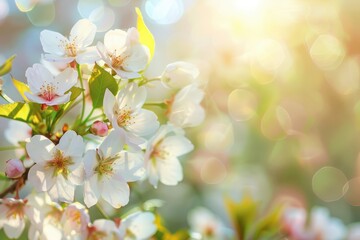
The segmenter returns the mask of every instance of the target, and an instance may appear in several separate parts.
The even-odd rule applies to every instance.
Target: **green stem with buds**
[[[8,151],[17,149],[21,149],[23,147],[19,146],[0,146],[0,151]]]
[[[85,110],[85,94],[83,90],[82,93],[82,107],[80,119],[80,123],[82,121],[84,116]],[[84,85],[82,75],[80,64],[77,64],[78,77],[79,77],[81,88],[84,89]]]

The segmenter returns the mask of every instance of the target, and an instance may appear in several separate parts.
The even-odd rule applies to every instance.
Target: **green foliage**
[[[226,199],[225,202],[227,209],[229,215],[237,235],[237,239],[242,240],[249,240],[274,239],[274,236],[278,236],[280,233],[280,223],[282,212],[282,208],[279,207],[275,208],[266,215],[258,217],[260,204],[256,202],[248,195],[246,195],[241,202],[237,203],[230,199]]]
[[[164,226],[163,221],[160,215],[158,214],[156,214],[155,224],[156,224],[158,230],[156,234],[154,235],[155,239],[164,240],[188,240],[190,239],[190,235],[188,231],[186,230],[180,230],[176,231],[178,232],[172,233]]]
[[[15,102],[17,103],[4,104],[0,105],[0,116],[3,117],[16,120],[22,121],[24,122],[28,122],[30,117],[31,109],[29,105],[30,104]]]
[[[112,75],[99,66],[100,65],[95,64],[93,71],[89,80],[90,95],[93,103],[93,108],[101,108],[103,105],[103,101],[106,88],[107,89],[109,89],[114,95],[117,93],[118,89],[118,85],[116,81]]]
[[[11,180],[4,174],[6,173],[0,172],[0,180],[5,181]]]
[[[0,76],[1,76],[5,75],[11,71],[12,67],[12,63],[16,56],[17,55],[14,55],[12,56],[5,61],[3,65],[0,66]]]
[[[230,218],[232,221],[239,239],[242,240],[246,239],[245,237],[250,229],[249,229],[254,221],[257,213],[258,204],[248,195],[246,195],[239,204],[230,199],[226,199],[225,201],[226,205]]]
[[[33,103],[28,103],[14,102],[16,103],[2,104],[0,106],[0,117],[8,118],[11,119],[24,122],[30,123],[37,123],[41,121],[41,118],[39,114],[40,108],[39,104]]]
[[[72,101],[76,99],[84,90],[84,89],[77,87],[73,87],[69,90],[71,93],[70,101]]]

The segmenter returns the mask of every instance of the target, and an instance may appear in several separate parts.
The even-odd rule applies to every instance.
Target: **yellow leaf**
[[[5,75],[11,71],[12,67],[12,62],[15,58],[15,55],[12,56],[5,61],[4,64],[0,66],[0,76],[1,76]]]
[[[3,117],[20,121],[27,122],[29,119],[31,110],[29,105],[25,103],[11,103],[9,104],[4,104],[0,105],[0,117]]]
[[[12,77],[12,80],[15,87],[18,91],[24,100],[27,102],[29,101],[25,95],[24,92],[30,92],[30,89],[28,85],[20,81],[19,81]]]
[[[148,47],[150,51],[150,60],[151,60],[154,54],[155,46],[155,41],[153,36],[149,29],[147,27],[143,19],[142,13],[141,12],[139,8],[136,8],[137,18],[137,28],[139,32],[140,38],[140,43],[141,43]]]

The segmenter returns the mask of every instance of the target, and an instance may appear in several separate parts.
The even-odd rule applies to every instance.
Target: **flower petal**
[[[45,161],[53,159],[52,158],[52,151],[55,146],[50,140],[43,136],[39,135],[34,135],[26,145],[26,149],[29,156],[35,163],[41,163]]]
[[[142,136],[147,136],[154,133],[159,127],[159,123],[157,119],[157,115],[153,112],[145,109],[140,109],[137,113],[133,114],[132,123],[126,127],[127,130],[137,135]]]
[[[107,118],[108,118],[111,122],[114,116],[114,107],[116,100],[115,96],[113,95],[109,89],[106,89],[105,92],[104,98],[103,102],[104,112]]]
[[[95,37],[96,31],[96,25],[87,19],[81,19],[72,27],[69,38],[70,42],[75,42],[76,46],[81,49],[90,45],[91,45]]]
[[[57,95],[61,96],[77,83],[77,79],[78,75],[77,71],[71,68],[67,68],[58,75],[55,78],[53,83],[56,87],[56,91]]]
[[[74,157],[82,157],[85,149],[85,145],[81,136],[77,135],[75,131],[71,130],[69,130],[62,136],[59,143],[56,147],[62,151],[64,151],[63,152],[65,156]]]
[[[93,175],[90,179],[86,180],[84,184],[84,201],[87,207],[89,208],[97,203],[99,198],[100,194],[98,187],[98,177],[97,175]]]
[[[177,185],[179,181],[183,180],[183,174],[182,167],[178,160],[179,159],[174,158],[173,159],[159,160],[157,160],[157,165],[159,172],[159,177],[161,182],[166,185]]]
[[[12,239],[16,239],[19,238],[23,231],[25,227],[25,222],[23,218],[21,218],[17,215],[16,217],[12,217],[8,218],[7,222],[3,226],[5,234],[10,238]]]
[[[125,46],[126,42],[127,34],[125,31],[118,29],[114,30],[111,30],[106,33],[104,37],[104,44],[108,52],[113,53],[115,53],[116,51],[116,55],[120,55],[122,52]]]
[[[195,148],[194,147],[190,140],[189,140],[184,136],[180,135],[176,135],[174,136],[170,136],[165,138],[158,147],[172,156],[177,157],[185,154],[193,150]]]
[[[122,152],[120,156],[121,156],[121,158],[115,162],[116,171],[116,175],[119,177],[123,178],[125,181],[130,182],[139,180],[144,176],[145,170],[143,167],[144,165],[144,157],[142,153],[141,153]]]
[[[53,187],[55,183],[56,179],[53,175],[53,170],[51,169],[45,169],[45,167],[41,164],[36,164],[30,168],[28,175],[28,180],[31,185],[38,191],[47,191]]]
[[[127,85],[126,86],[126,87],[119,92],[117,96],[117,101],[120,109],[125,108],[136,109],[140,109],[143,105],[146,99],[147,95],[146,88],[142,86],[143,87],[137,87],[139,86],[135,83],[131,83]]]
[[[50,190],[48,193],[49,193],[49,195],[53,201],[72,202],[74,199],[75,186],[67,180],[61,175],[59,175],[56,177],[56,181],[54,185]]]
[[[82,185],[84,182],[85,171],[84,168],[84,163],[80,160],[82,159],[73,159],[74,163],[75,164],[70,165],[69,168],[70,172],[68,176],[68,180],[72,183],[76,185]]]
[[[33,66],[28,68],[26,71],[25,75],[27,79],[28,84],[32,93],[36,94],[41,92],[41,87],[47,83],[52,82],[54,78],[54,77],[46,67],[40,64],[34,64]]]
[[[154,188],[157,188],[159,179],[158,171],[156,167],[156,165],[154,165],[150,160],[147,164],[147,172],[150,184],[154,186]]]
[[[136,239],[147,239],[149,238],[156,233],[157,229],[156,225],[155,224],[155,215],[149,212],[142,212],[138,214],[137,214],[132,221],[128,229],[128,230],[136,236]]]
[[[125,143],[126,137],[124,133],[116,129],[117,130],[112,131],[105,139],[99,148],[99,152],[101,155],[101,157],[105,159],[105,158],[112,157],[122,151]]]
[[[44,59],[49,62],[54,62],[65,63],[69,63],[73,61],[74,61],[75,58],[74,57],[62,56],[57,55],[53,54],[44,54],[42,55],[43,59]]]
[[[86,178],[89,178],[95,173],[94,170],[97,164],[97,160],[96,151],[94,150],[89,150],[85,153],[84,160],[84,166]]]
[[[115,208],[119,208],[126,205],[129,201],[130,191],[130,189],[128,185],[124,180],[117,178],[111,178],[106,183],[102,184],[101,193],[102,198]]]
[[[123,54],[124,55],[128,57],[126,58],[125,58],[123,63],[122,66],[125,71],[132,72],[138,72],[144,70],[147,65],[149,61],[150,55],[148,48],[146,46],[139,44],[137,44],[126,50]]]
[[[79,64],[92,64],[96,61],[100,60],[101,58],[98,51],[96,47],[88,47],[90,48],[86,48],[85,51],[82,52],[77,55],[76,60]]]
[[[59,33],[52,31],[47,30],[43,30],[40,34],[40,39],[44,52],[51,53],[57,55],[64,55],[65,53],[65,49],[64,47],[68,41],[64,36]]]

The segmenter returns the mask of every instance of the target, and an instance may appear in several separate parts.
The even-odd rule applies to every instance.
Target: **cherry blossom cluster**
[[[204,92],[198,81],[199,70],[193,65],[185,62],[170,63],[159,77],[147,78],[144,74],[152,58],[154,47],[153,38],[143,22],[140,14],[138,21],[139,29],[133,27],[125,31],[118,29],[107,31],[103,40],[93,45],[96,33],[96,26],[87,19],[80,20],[72,27],[68,38],[54,31],[46,30],[41,32],[40,39],[44,52],[41,63],[37,63],[27,69],[26,74],[27,85],[13,79],[15,86],[23,98],[23,102],[15,102],[0,89],[1,95],[8,103],[0,106],[0,116],[12,119],[11,124],[15,127],[9,127],[5,133],[10,142],[14,144],[14,157],[6,162],[5,174],[10,184],[1,194],[0,211],[0,226],[9,238],[18,238],[23,232],[26,222],[30,223],[28,239],[147,239],[157,233],[156,214],[149,211],[139,211],[114,219],[96,219],[91,222],[88,209],[103,201],[118,209],[128,204],[132,188],[137,186],[128,182],[147,181],[155,188],[160,184],[174,186],[183,180],[183,171],[179,158],[193,150],[194,146],[186,136],[184,129],[197,126],[203,121],[205,113],[201,103],[204,97]],[[147,90],[153,87],[154,81],[159,81],[170,92],[170,97],[160,102],[148,102]],[[76,199],[75,191],[81,191],[82,199]],[[24,122],[27,126],[21,127],[16,122]],[[31,191],[30,195],[22,197],[25,193]]]

